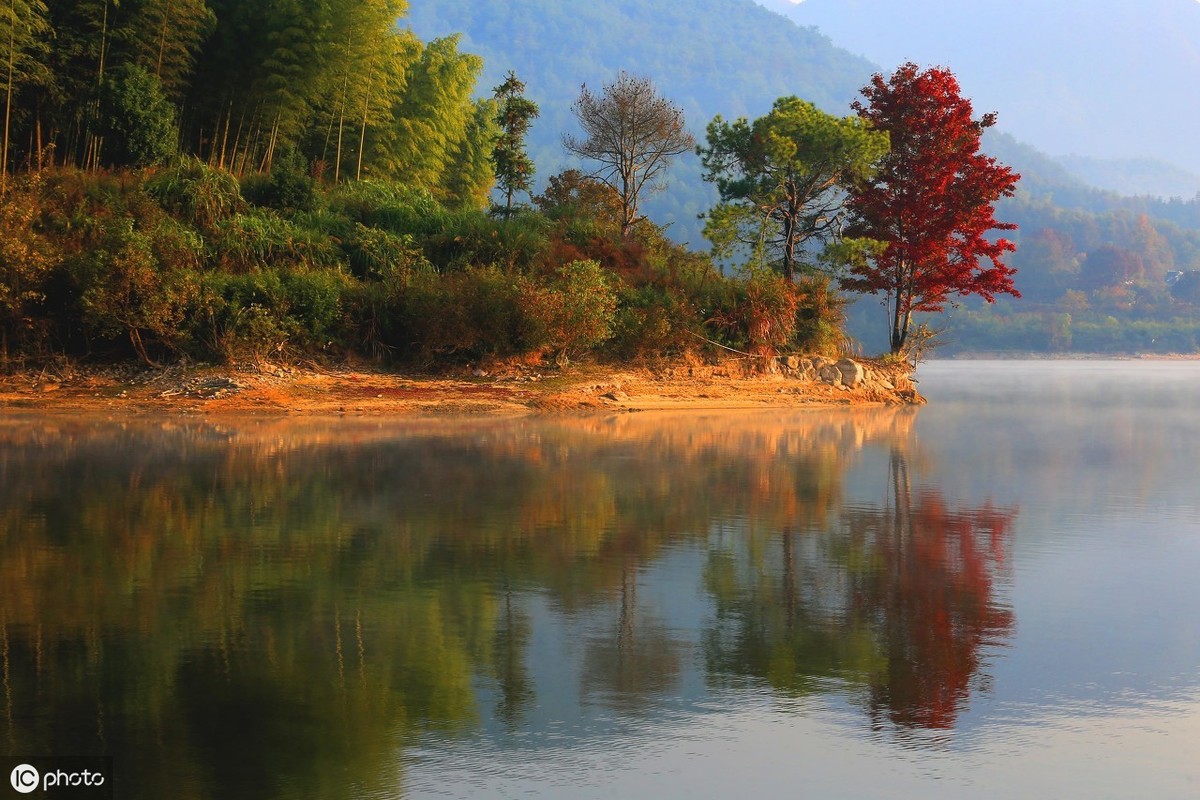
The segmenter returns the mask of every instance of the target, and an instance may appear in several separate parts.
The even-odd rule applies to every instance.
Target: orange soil
[[[253,369],[233,370],[210,367],[139,371],[129,368],[27,372],[0,377],[0,410],[141,413],[353,415],[412,416],[493,415],[600,410],[626,410],[874,405],[902,403],[902,398],[876,390],[850,389],[775,375],[744,375],[739,370],[719,367],[678,366],[664,369],[577,367],[540,374],[527,367],[501,368],[489,374],[417,375],[348,367],[325,369],[261,365]]]

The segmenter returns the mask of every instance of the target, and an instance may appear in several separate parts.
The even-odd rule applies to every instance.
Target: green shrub
[[[398,280],[402,283],[406,282],[409,275],[415,271],[430,270],[430,266],[409,235],[397,235],[385,230],[365,226],[355,222],[352,230],[342,242],[342,250],[346,254],[352,273],[358,278],[376,281]]]
[[[446,211],[427,190],[412,188],[385,182],[368,180],[340,184],[328,193],[327,198],[331,210],[363,224],[385,228],[396,234],[416,233],[437,228],[436,220]],[[434,228],[426,228],[430,220],[435,221]]]
[[[505,219],[497,219],[479,211],[462,211],[443,216],[441,230],[428,232],[424,242],[425,253],[430,262],[444,271],[489,265],[497,265],[509,270],[527,271],[540,262],[550,245],[549,226],[542,217],[530,214],[521,214]]]
[[[253,174],[242,178],[240,185],[242,196],[252,205],[269,208],[288,213],[311,211],[317,206],[316,181],[305,171],[300,160],[294,157],[277,159],[269,174]]]
[[[413,280],[405,297],[404,314],[408,347],[425,359],[439,355],[508,356],[528,351],[538,344],[530,341],[530,327],[522,303],[527,294],[528,280],[521,276],[512,276],[495,267],[483,267],[456,272],[449,275],[421,274]]]
[[[193,336],[213,354],[228,361],[246,355],[258,358],[288,354],[296,349],[323,350],[344,340],[347,327],[344,310],[356,287],[349,278],[336,270],[288,271],[269,269],[240,274],[213,273],[203,277],[201,294],[193,324]]]
[[[290,216],[291,223],[298,228],[307,230],[333,240],[335,244],[339,244],[352,235],[355,223],[344,215],[330,209],[319,207],[311,211],[304,211],[295,213]]]
[[[651,284],[635,287],[624,286],[619,293],[612,346],[615,354],[625,358],[640,359],[678,354],[695,350],[702,342],[697,336],[700,320],[694,305],[679,291]]]
[[[181,325],[197,297],[198,288],[195,271],[163,264],[156,255],[153,237],[134,229],[132,219],[122,218],[105,224],[96,247],[76,262],[75,274],[84,324],[99,337],[113,339],[125,335],[136,356],[148,363],[153,363],[152,351],[155,341],[174,353],[185,347]]]
[[[773,271],[755,270],[742,277],[706,282],[707,288],[696,297],[713,339],[727,346],[765,356],[775,355],[779,350],[809,352],[838,353],[846,346],[841,326],[845,302],[830,288],[828,278],[804,277],[792,283]]]
[[[843,328],[845,317],[845,300],[832,289],[828,277],[804,276],[797,281],[798,303],[795,314],[795,328],[788,346],[802,352],[826,353],[831,354],[844,350],[846,343]]]
[[[556,352],[561,360],[576,358],[612,338],[617,308],[617,295],[605,271],[595,261],[574,261],[559,269],[549,286],[527,283],[523,290],[522,309],[530,321],[525,326],[527,333],[526,349],[547,348]]]
[[[104,143],[104,161],[114,166],[146,167],[165,163],[177,150],[175,112],[174,105],[167,99],[159,79],[140,67],[132,64],[125,64],[116,68],[104,82],[101,93],[101,108],[100,121]]]
[[[270,210],[255,209],[245,213],[237,214],[218,223],[212,235],[212,246],[215,259],[220,267],[230,272],[242,272],[285,265],[307,267],[333,267],[339,263],[339,252],[335,244],[321,232],[299,227]]]
[[[6,366],[12,352],[40,349],[45,345],[44,334],[45,320],[42,316],[42,304],[45,299],[48,281],[61,262],[61,255],[55,243],[38,229],[39,206],[35,188],[17,187],[0,199],[0,280],[0,359]]]
[[[228,219],[245,206],[237,179],[229,173],[211,168],[195,157],[182,157],[169,169],[164,170],[146,183],[146,189],[168,213],[206,232],[214,232],[219,223]]]
[[[148,232],[152,252],[159,263],[175,269],[199,270],[204,266],[206,251],[204,240],[197,231],[170,217],[162,217],[152,226]]]
[[[439,356],[488,357],[539,356],[554,352],[559,358],[576,358],[612,337],[617,302],[616,294],[603,270],[593,262],[574,262],[558,270],[551,281],[539,283],[524,274],[507,272],[494,266],[471,268],[445,275],[416,273],[403,296],[403,344],[409,352],[427,359]]]

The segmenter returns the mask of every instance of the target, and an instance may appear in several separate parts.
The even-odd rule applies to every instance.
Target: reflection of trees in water
[[[710,552],[705,581],[717,604],[717,621],[706,634],[707,662],[715,681],[729,680],[731,676],[752,676],[794,696],[840,687],[865,701],[876,724],[888,720],[901,729],[952,729],[972,690],[986,686],[983,661],[985,646],[998,644],[1012,632],[1012,613],[995,595],[995,582],[1002,569],[1015,512],[990,506],[950,509],[934,489],[914,492],[910,485],[907,460],[901,448],[892,447],[889,498],[884,505],[847,508],[836,526],[798,530],[787,527],[769,537],[752,531],[743,539],[718,539]]]
[[[536,699],[536,687],[526,659],[526,653],[532,632],[531,622],[526,612],[514,603],[511,590],[505,589],[502,611],[497,620],[493,646],[493,667],[492,674],[497,685],[497,698],[493,712],[495,717],[504,722],[509,729],[515,729],[527,709]]]
[[[648,610],[639,608],[637,597],[637,576],[628,568],[622,576],[615,624],[602,634],[591,637],[585,646],[581,688],[584,696],[620,711],[639,711],[652,706],[654,699],[662,696],[676,685],[680,672],[680,654],[683,646],[667,627]]]
[[[430,729],[467,730],[479,721],[472,681],[490,680],[496,688],[496,716],[514,726],[537,697],[526,654],[533,631],[521,599],[530,590],[542,591],[559,610],[601,609],[615,596],[613,628],[585,646],[585,683],[622,711],[636,711],[676,684],[681,650],[654,610],[637,603],[638,570],[681,540],[706,537],[714,523],[748,519],[773,530],[787,523],[820,528],[838,513],[843,472],[864,442],[902,437],[912,418],[901,414],[772,416],[567,420],[552,424],[476,424],[464,435],[433,429],[341,432],[258,422],[229,427],[173,422],[154,425],[0,424],[0,647],[4,680],[3,735],[8,753],[116,753],[139,786],[125,787],[132,796],[352,796],[397,783],[396,744]]]
[[[847,521],[850,536],[862,547],[873,552],[884,568],[862,577],[855,585],[856,600],[870,610],[885,608],[880,634],[888,655],[886,675],[877,676],[871,686],[871,710],[876,719],[885,716],[901,727],[952,728],[972,688],[987,682],[980,670],[983,647],[1000,643],[1012,632],[1012,610],[1000,605],[994,593],[995,578],[1004,564],[1015,512],[988,506],[951,510],[934,490],[912,492],[905,457],[893,450],[891,462],[895,507],[877,512],[862,511],[850,514]]]

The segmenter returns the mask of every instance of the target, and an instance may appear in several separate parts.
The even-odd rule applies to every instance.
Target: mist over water
[[[0,636],[4,689],[0,734],[8,757],[113,755],[121,797],[612,797],[728,797],[746,792],[848,797],[1192,796],[1200,775],[1192,750],[1200,729],[1200,598],[1192,589],[1200,562],[1200,495],[1194,475],[1200,366],[1192,362],[933,362],[920,367],[924,409],[660,414],[443,423],[253,420],[225,423],[8,417],[0,425]]]

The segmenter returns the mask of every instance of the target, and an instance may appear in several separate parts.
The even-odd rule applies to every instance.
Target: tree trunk
[[[219,150],[216,164],[218,169],[225,169],[225,157],[231,123],[232,109],[232,99],[227,112],[222,139]]]
[[[108,0],[105,0],[103,10],[100,47],[98,69],[97,88],[102,85],[104,73],[107,48],[107,44],[108,30],[107,26],[108,10]]]
[[[343,81],[343,86],[338,107],[338,131],[335,160],[334,177],[334,184],[338,185],[340,178],[340,169],[342,158],[342,151],[345,116],[345,106],[347,97],[350,74],[348,68]],[[347,57],[350,53],[353,39],[352,34],[348,38],[346,49]]]
[[[159,33],[159,44],[156,63],[155,76],[161,83],[162,73],[162,69],[165,51],[165,45],[169,24],[170,14],[164,11],[161,27]]]
[[[345,112],[344,104],[345,102],[345,88],[343,94],[342,101],[339,107],[338,120],[338,131],[336,148],[334,178],[334,184],[337,185],[340,179],[340,169],[342,157],[343,137],[344,130]]]
[[[365,138],[368,124],[370,101],[374,75],[374,68],[373,63],[368,73],[368,77],[366,87],[364,94],[364,105],[362,121],[360,132],[360,139],[357,157],[356,174],[355,181],[361,181],[361,176],[365,143]]]
[[[797,224],[793,210],[784,214],[784,231],[782,274],[789,282],[794,280],[795,270],[795,239]]]
[[[905,312],[901,311],[902,304],[898,296],[893,313],[892,327],[890,337],[891,354],[898,354],[902,352],[906,344],[912,316],[911,311]]]

